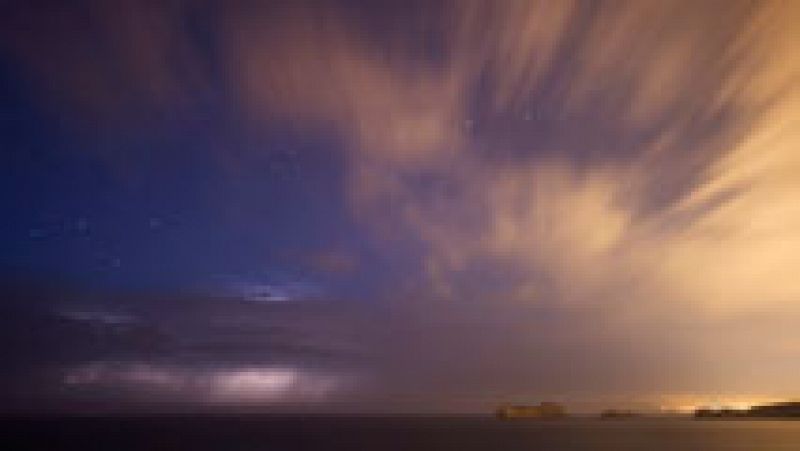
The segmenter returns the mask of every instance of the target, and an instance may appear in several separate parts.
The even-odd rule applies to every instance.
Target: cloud
[[[480,299],[488,303],[530,303],[568,314],[590,310],[601,323],[646,343],[670,339],[661,350],[681,349],[680,370],[690,375],[706,359],[720,360],[694,375],[724,386],[725,374],[738,371],[733,363],[765,363],[761,354],[737,358],[735,348],[755,339],[774,351],[773,358],[790,356],[792,335],[779,320],[800,313],[793,271],[800,263],[800,210],[795,199],[800,192],[797,126],[800,118],[799,6],[790,2],[491,2],[467,1],[389,11],[405,20],[391,21],[387,12],[323,3],[267,6],[242,3],[220,8],[219,20],[209,24],[216,50],[207,65],[217,68],[226,103],[239,118],[258,126],[279,124],[309,135],[335,137],[331,152],[343,152],[348,209],[375,245],[391,257],[410,253],[423,279],[412,293],[421,298]],[[209,77],[187,28],[181,25],[182,10],[149,10],[132,1],[128,15],[107,12],[120,27],[107,31],[118,59],[94,58],[83,34],[62,45],[60,28],[45,36],[41,52],[22,49],[33,71],[93,108],[126,107],[139,101],[116,97],[115,80],[127,96],[155,105],[178,105]],[[586,320],[578,325],[591,333],[566,349],[592,349],[593,338],[608,338],[609,331],[592,329]],[[629,351],[631,367],[652,363],[640,356],[647,343]],[[347,267],[337,257],[321,258],[321,267]],[[61,52],[81,63],[74,65],[44,56]],[[757,313],[766,315],[759,324],[736,321]],[[785,381],[774,372],[760,376],[763,383]],[[390,286],[385,297],[403,297],[408,293]],[[75,22],[70,14],[56,17],[70,30]],[[370,24],[378,18],[392,25],[377,30]],[[514,355],[503,361],[514,367]],[[624,378],[628,367],[615,372]]]
[[[44,7],[23,2],[12,2],[3,20],[3,45],[0,49],[18,63],[15,67],[45,91],[42,98],[58,109],[66,105],[83,113],[92,120],[103,121],[146,117],[180,109],[196,101],[207,92],[210,82],[200,49],[190,30],[191,16],[199,11],[184,2],[154,3],[131,0],[109,3],[89,0],[76,2],[66,7]]]
[[[95,323],[105,326],[121,326],[135,324],[137,320],[134,316],[127,314],[101,311],[85,310],[68,310],[61,313],[64,318],[80,322]]]
[[[409,67],[404,59],[394,61],[378,48],[373,48],[360,32],[358,26],[335,9],[301,4],[277,12],[269,8],[265,11],[249,9],[232,11],[225,22],[224,43],[234,87],[239,90],[243,106],[257,115],[300,121],[301,127],[313,127],[338,134],[363,160],[404,166],[422,164],[453,153],[462,137],[459,130],[463,123],[461,95],[457,81],[450,78],[453,74],[431,67]]]
[[[768,223],[793,213],[789,201],[798,188],[779,167],[795,166],[791,128],[796,118],[796,57],[790,55],[795,37],[782,16],[793,16],[795,8],[768,3],[755,7],[736,3],[720,18],[714,5],[613,4],[583,5],[565,2],[553,5],[470,3],[467,8],[449,11],[441,60],[403,59],[403,53],[370,53],[368,34],[332,13],[303,11],[285,22],[288,30],[240,39],[251,47],[239,48],[250,99],[294,120],[328,123],[351,145],[351,193],[355,210],[367,223],[411,234],[429,247],[425,265],[438,293],[457,293],[457,273],[479,262],[511,263],[544,284],[540,291],[561,299],[604,302],[616,296],[683,300],[701,308],[758,308],[771,301],[786,306],[795,295],[782,279],[795,260],[793,228]],[[524,109],[538,109],[542,124],[527,125]],[[394,48],[412,47],[418,36],[399,35]],[[762,237],[750,236],[755,220],[764,228]],[[509,292],[536,292],[533,282]],[[490,17],[487,29],[477,26],[477,17]],[[483,101],[492,107],[473,111],[470,106]],[[462,122],[476,115],[474,130]],[[758,65],[763,60],[786,62],[779,65]],[[540,127],[540,136],[525,129]]]
[[[374,48],[371,33],[345,15],[300,10],[277,31],[260,34],[246,26],[234,44],[248,104],[275,117],[288,118],[296,126],[335,134],[344,141],[349,163],[349,193],[354,214],[380,242],[403,243],[399,237],[412,237],[425,249],[419,257],[431,295],[459,300],[477,296],[490,302],[523,301],[567,310],[593,309],[614,327],[635,329],[634,336],[660,339],[691,314],[693,331],[673,340],[672,347],[683,349],[681,370],[700,378],[703,370],[722,387],[725,371],[737,371],[724,362],[698,370],[691,343],[703,343],[702,353],[730,356],[726,341],[714,324],[725,319],[767,310],[777,315],[797,313],[798,291],[790,275],[799,262],[796,196],[798,99],[798,35],[791,23],[800,17],[796,5],[774,2],[703,4],[647,2],[599,3],[474,2],[446,9],[445,20],[419,33],[389,35],[390,46]],[[408,56],[429,35],[441,36],[435,57]],[[767,326],[751,325],[749,330],[768,336]],[[780,382],[773,374],[755,378]]]
[[[272,274],[268,276],[247,276],[221,275],[217,277],[223,285],[217,291],[217,295],[226,298],[232,298],[250,302],[289,302],[318,300],[323,298],[324,291],[320,285],[311,281],[299,277],[283,274]]]
[[[146,396],[161,395],[174,402],[207,404],[224,403],[254,403],[262,405],[273,403],[319,402],[325,400],[333,393],[343,388],[348,377],[344,375],[329,374],[292,367],[259,366],[228,368],[203,368],[163,365],[141,362],[95,362],[68,369],[65,373],[63,381],[65,386],[84,390],[110,390],[111,396],[132,390]]]

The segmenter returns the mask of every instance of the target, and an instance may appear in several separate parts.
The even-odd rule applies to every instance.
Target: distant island
[[[507,405],[501,406],[496,410],[495,414],[498,419],[508,420],[509,419],[542,419],[561,418],[567,415],[565,408],[560,404],[552,402],[543,402],[537,405]]]
[[[705,407],[697,409],[693,415],[697,418],[796,418],[800,419],[800,402],[784,402],[764,405],[754,406],[748,409],[738,409],[724,408],[714,409]]]
[[[600,413],[600,418],[605,419],[622,419],[635,418],[640,416],[640,414],[630,410],[607,409]]]

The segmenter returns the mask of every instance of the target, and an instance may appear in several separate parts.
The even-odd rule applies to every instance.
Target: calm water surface
[[[134,418],[8,419],[3,421],[3,439],[18,443],[13,449],[54,449],[232,450],[444,450],[532,450],[615,450],[651,450],[712,451],[735,450],[785,450],[800,451],[800,421],[739,420],[701,421],[686,419],[656,419],[610,420],[576,419],[543,422],[529,421],[500,422],[492,418],[468,417],[451,418],[389,417],[340,418],[212,417],[178,417],[160,416]]]

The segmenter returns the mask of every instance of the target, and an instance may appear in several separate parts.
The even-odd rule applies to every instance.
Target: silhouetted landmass
[[[635,418],[640,417],[640,414],[630,410],[626,410],[608,409],[601,412],[600,417],[604,419],[620,419]]]
[[[700,408],[695,411],[695,417],[700,418],[800,418],[800,402],[786,402],[782,403],[778,403],[758,406],[754,406],[748,409],[736,409],[724,408],[720,409]]]
[[[499,407],[496,411],[496,417],[500,419],[510,419],[533,418],[537,419],[554,418],[558,418],[566,416],[566,411],[564,407],[558,403],[548,402],[543,402],[537,405],[507,405]]]
[[[755,406],[748,411],[749,416],[758,417],[789,417],[800,418],[800,402],[787,402],[783,403],[760,406]]]

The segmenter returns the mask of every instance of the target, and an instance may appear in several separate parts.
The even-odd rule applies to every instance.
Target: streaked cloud
[[[64,318],[80,322],[95,323],[106,325],[123,325],[136,323],[137,319],[133,316],[125,313],[121,313],[89,310],[66,310],[60,313]]]
[[[324,298],[324,291],[320,285],[311,281],[298,276],[293,276],[279,273],[279,274],[255,276],[247,275],[221,275],[217,277],[222,286],[216,290],[218,296],[242,300],[248,302],[282,302],[318,300]]]
[[[44,85],[77,98],[64,101],[78,109],[126,111],[132,106],[161,111],[179,108],[213,91],[248,130],[277,125],[331,141],[330,151],[342,154],[347,209],[370,243],[390,260],[401,254],[416,271],[394,273],[378,297],[411,298],[392,321],[414,323],[440,299],[502,305],[532,305],[568,319],[570,333],[549,330],[532,315],[508,337],[517,353],[485,352],[485,361],[529,375],[540,373],[543,362],[519,363],[520,355],[548,355],[539,342],[574,357],[550,356],[553,362],[592,354],[597,342],[616,344],[607,357],[625,367],[585,361],[587,372],[606,376],[593,390],[623,391],[624,382],[640,391],[659,389],[640,382],[656,379],[648,352],[674,353],[667,391],[700,390],[705,383],[733,391],[742,385],[741,367],[772,369],[750,375],[751,383],[793,388],[784,374],[797,374],[795,335],[784,321],[800,314],[800,289],[792,273],[800,264],[800,157],[797,131],[800,121],[800,10],[797,3],[772,1],[624,2],[453,1],[381,11],[322,2],[270,5],[236,2],[223,5],[205,22],[212,45],[196,37],[186,25],[188,2],[161,9],[130,1],[119,11],[89,3],[76,14],[53,12],[57,30],[37,41],[27,23],[45,24],[20,8],[8,33],[21,44],[6,47]],[[456,369],[442,368],[441,360],[481,326],[445,328],[453,336],[443,336],[436,327],[397,325],[399,336],[372,344],[396,361],[415,363],[407,354],[422,348],[431,379]],[[316,386],[293,369],[272,369],[206,374],[207,382],[235,396],[249,390],[294,393],[296,385]],[[259,302],[287,301],[307,297],[306,286],[245,279],[231,285],[239,298]],[[330,252],[309,259],[319,269],[347,274],[357,266],[346,253]],[[169,380],[154,369],[100,370],[97,378]],[[385,384],[414,389],[412,376],[385,363]],[[94,13],[108,28],[91,35],[70,33]],[[541,385],[563,381],[571,369],[553,364]],[[464,351],[462,373],[483,377],[480,364]],[[89,40],[108,37],[110,59]],[[374,15],[392,25],[375,30]],[[765,349],[740,353],[755,341]],[[222,159],[237,152],[220,145]],[[463,384],[477,392],[478,380]],[[591,313],[597,324],[580,315]],[[489,340],[499,350],[505,344]]]
[[[212,403],[259,403],[267,406],[271,403],[315,402],[323,401],[334,392],[344,387],[349,376],[323,373],[292,367],[272,367],[268,366],[232,368],[198,368],[138,362],[94,362],[72,368],[65,372],[63,383],[68,387],[77,387],[83,390],[89,389],[104,390],[111,389],[111,394],[105,393],[106,396],[114,396],[114,392],[133,390],[148,396],[159,393],[169,396],[166,400],[172,402],[205,404]]]
[[[16,60],[18,69],[44,91],[41,99],[55,110],[68,106],[84,114],[84,119],[99,121],[118,121],[135,118],[140,120],[154,115],[161,118],[165,112],[178,111],[205,96],[209,85],[209,73],[190,30],[188,17],[202,9],[183,2],[154,3],[132,0],[110,3],[93,0],[82,0],[65,7],[45,7],[25,2],[11,2],[4,16],[1,51]]]

